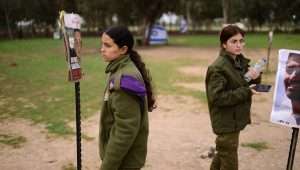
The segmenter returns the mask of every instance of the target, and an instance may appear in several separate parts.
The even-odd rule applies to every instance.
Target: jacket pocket
[[[223,128],[226,131],[234,131],[236,128],[236,114],[235,109],[229,108],[224,108],[222,112],[220,117],[221,117],[222,130]]]

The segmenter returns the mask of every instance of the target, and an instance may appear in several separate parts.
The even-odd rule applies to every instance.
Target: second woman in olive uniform
[[[99,138],[100,156],[102,161],[100,170],[117,170],[126,169],[139,170],[144,166],[147,152],[148,128],[148,111],[151,111],[154,107],[155,102],[152,91],[152,86],[150,77],[140,56],[137,52],[133,50],[134,40],[132,35],[126,27],[118,26],[107,29],[102,35],[102,42],[101,53],[104,59],[108,64],[105,71],[107,75],[107,84],[105,90],[104,99],[101,113]]]
[[[206,90],[212,127],[214,132],[217,136],[216,141],[216,147],[217,153],[212,162],[210,169],[213,170],[238,170],[238,155],[239,135],[241,130],[242,130],[251,122],[250,117],[250,111],[252,95],[258,93],[249,87],[250,84],[260,82],[259,74],[254,69],[248,68],[250,60],[246,58],[241,54],[244,46],[244,38],[245,32],[235,25],[228,25],[221,30],[220,37],[220,44],[221,48],[219,56],[208,68],[206,76]],[[252,79],[249,83],[243,78],[246,73],[248,73]]]

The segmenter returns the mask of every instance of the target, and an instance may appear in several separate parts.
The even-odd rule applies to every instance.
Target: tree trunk
[[[142,24],[141,32],[143,39],[143,45],[148,46],[149,44],[151,29],[152,25],[153,25],[149,19],[144,19],[143,26]],[[147,30],[147,34],[146,32]]]
[[[224,24],[228,24],[229,22],[229,6],[230,0],[222,0],[223,12],[223,16]]]
[[[147,46],[150,45],[150,40],[151,36],[152,28],[154,24],[155,23],[150,21],[147,25],[148,27],[147,31],[148,29],[147,37],[144,38],[146,38],[144,44],[145,45]]]
[[[191,4],[188,0],[186,3],[186,16],[187,22],[190,26],[192,24],[191,13],[190,15],[191,8],[190,10],[191,6]]]
[[[13,39],[12,31],[10,25],[9,14],[7,10],[4,10],[5,17],[7,26],[8,35],[10,39]]]

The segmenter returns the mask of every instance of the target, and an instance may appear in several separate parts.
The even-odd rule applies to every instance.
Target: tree
[[[20,10],[21,4],[21,0],[1,0],[0,3],[0,9],[4,15],[4,18],[7,29],[8,34],[10,39],[13,39],[12,26],[14,27],[15,22],[18,20],[19,16],[16,14],[18,14],[18,10]]]
[[[165,0],[154,0],[150,1],[146,0],[134,0],[133,3],[133,10],[136,11],[136,15],[139,16],[141,16],[141,26],[142,30],[141,33],[144,33],[147,28],[149,28],[148,30],[147,37],[144,36],[144,44],[147,45],[148,45],[150,36],[151,28],[154,24],[155,22],[164,12],[173,11],[175,10],[178,4],[180,4],[180,2],[179,0],[175,0],[170,3],[169,1]]]
[[[115,3],[117,3],[113,0],[88,0],[90,1],[81,0],[79,3],[78,7],[80,12],[81,12],[86,22],[86,25],[89,31],[92,28],[97,28],[101,30],[111,24],[111,19],[113,15],[113,8],[115,7]],[[109,4],[111,5],[106,5]]]
[[[182,14],[187,13],[189,13],[190,17],[190,19],[189,23],[193,23],[195,25],[200,25],[205,24],[210,25],[213,21],[215,18],[219,18],[222,17],[222,6],[221,1],[201,0],[202,1],[196,0],[190,0],[186,1],[183,1],[183,5],[182,3],[179,8],[184,9],[182,6],[184,6],[188,5],[188,12],[184,11],[181,12]]]
[[[223,20],[224,24],[230,23],[229,22],[230,20],[229,19],[230,13],[229,15],[230,0],[222,0],[223,14]]]
[[[91,0],[87,1],[83,0],[25,0],[0,0],[0,29],[5,29],[9,37],[13,38],[15,31],[17,27],[16,23],[19,21],[34,20],[35,27],[42,27],[48,29],[48,35],[55,24],[58,17],[58,12],[63,9],[68,12],[76,12],[83,16],[86,22],[86,27],[90,30],[95,31],[95,28],[102,30],[108,26],[114,24],[113,20],[113,16],[118,19],[117,24],[128,25],[138,25],[140,29],[139,33],[144,36],[146,28],[150,28],[160,18],[163,13],[172,12],[186,17],[189,24],[198,25],[204,25],[209,26],[217,18],[223,17],[225,23],[243,20],[248,21],[253,31],[256,26],[261,26],[267,23],[275,26],[279,29],[286,28],[294,28],[299,27],[300,17],[300,0],[236,0],[173,0],[172,2],[165,0],[154,0],[150,1],[146,0]],[[146,45],[149,37],[144,37]]]
[[[300,3],[299,0],[274,0],[272,4],[274,13],[274,22],[278,25],[276,26],[279,30],[280,29],[283,27],[290,27],[292,22],[292,19],[293,15],[297,15],[297,13],[299,18]]]
[[[271,22],[272,4],[271,5],[272,1],[268,0],[264,1],[258,0],[243,0],[245,1],[240,1],[240,3],[236,3],[234,4],[240,6],[235,8],[239,9],[235,11],[235,16],[238,16],[240,19],[243,18],[247,19],[249,23],[251,30],[254,31],[254,29],[257,25],[260,27],[264,24],[268,22]]]

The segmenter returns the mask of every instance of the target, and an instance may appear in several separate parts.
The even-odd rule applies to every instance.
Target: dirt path
[[[61,169],[57,167],[61,167],[65,162],[72,161],[74,152],[72,146],[72,141],[48,136],[45,128],[39,125],[34,125],[27,121],[19,119],[8,119],[1,123],[1,134],[12,134],[18,136],[22,136],[26,138],[26,143],[22,144],[20,148],[14,148],[1,144],[0,145],[0,161],[1,159],[0,169],[7,170],[20,170],[22,169],[27,170],[50,169],[48,170]]]
[[[199,101],[191,97],[183,96],[174,96],[168,95],[158,97],[158,103],[159,107],[154,112],[150,113],[150,132],[148,150],[149,149],[145,170],[208,170],[211,160],[210,158],[201,158],[214,144],[214,135],[211,130],[209,116],[206,105],[201,104]],[[74,137],[63,138],[49,135],[42,125],[37,125],[21,119],[6,119],[1,122],[0,127],[0,133],[13,134],[23,136],[28,140],[19,148],[14,148],[0,143],[0,170],[61,170],[71,164],[75,164],[75,141]],[[262,142],[266,143],[269,148],[261,151],[254,150],[253,148],[240,146],[239,155],[240,170],[283,170],[286,166],[291,134],[291,129],[269,123],[269,114],[271,109],[272,99],[272,92],[264,95],[254,97],[254,101],[252,111],[252,123],[241,133],[240,144]],[[82,122],[83,133],[91,138],[89,140],[83,139],[83,170],[94,170],[99,169],[100,163],[98,153],[98,130],[99,112],[92,117]],[[180,55],[187,54],[187,58],[191,57],[195,58],[199,57],[206,56],[205,60],[209,62],[214,59],[207,56],[215,56],[217,49],[208,49],[165,47],[146,50],[141,50],[144,55],[155,53],[155,57],[164,56],[170,53],[165,51],[173,51],[177,50],[172,57],[179,57]],[[179,73],[190,75],[199,75],[203,76],[205,73],[205,67],[201,66],[190,66],[192,67],[177,68]],[[204,90],[204,85],[200,83],[188,84],[180,81],[177,85],[197,91]],[[294,170],[300,170],[300,148],[297,149],[294,165]],[[258,58],[265,51],[261,50],[254,51],[245,51]],[[271,53],[276,57],[276,50]]]
[[[160,96],[158,102],[160,103],[159,108],[150,114],[150,125],[149,152],[146,165],[144,170],[188,170],[209,169],[211,158],[202,159],[200,155],[207,153],[209,147],[214,145],[214,136],[211,131],[208,114],[198,101],[190,97],[174,96]],[[37,125],[33,125],[27,121],[17,119],[1,123],[1,132],[12,133],[21,135],[27,138],[27,142],[20,148],[15,149],[0,144],[0,169],[15,170],[38,170],[42,169],[53,170],[61,169],[69,164],[74,164],[75,147],[74,138],[65,138],[50,136],[45,132],[44,127]],[[254,106],[253,113],[253,124],[247,127],[241,134],[241,139],[240,143],[262,142],[266,142],[270,148],[259,152],[253,149],[246,147],[240,147],[240,166],[242,170],[262,170],[266,169],[281,170],[285,168],[291,133],[289,129],[274,125],[268,122],[268,113],[263,112],[260,106]],[[83,140],[83,169],[88,170],[98,169],[100,163],[98,155],[97,139],[99,114],[96,115],[83,122],[83,133],[94,139]],[[295,161],[295,170],[299,167],[300,152],[297,150]],[[256,99],[256,103],[264,99]]]
[[[206,165],[200,163],[199,155],[207,149],[213,140],[213,136],[210,132],[210,128],[206,126],[208,119],[207,113],[200,113],[201,109],[198,101],[192,98],[179,96],[160,96],[159,99],[160,106],[157,110],[151,113],[150,119],[149,153],[145,169],[197,169]],[[23,136],[28,140],[19,148],[14,148],[1,145],[0,153],[0,157],[2,164],[0,164],[0,169],[19,170],[38,170],[42,169],[53,170],[61,169],[62,167],[74,162],[75,147],[74,138],[62,138],[48,135],[42,126],[34,125],[27,121],[18,119],[4,121],[1,125],[1,132],[10,133]],[[83,133],[88,136],[94,139],[83,140],[83,165],[84,169],[98,169],[100,163],[98,155],[98,150],[97,139],[99,114],[96,115],[86,120],[82,123],[83,127]],[[198,135],[203,133],[209,135],[205,137]],[[179,107],[174,108],[175,104]],[[202,117],[206,119],[200,119]]]

